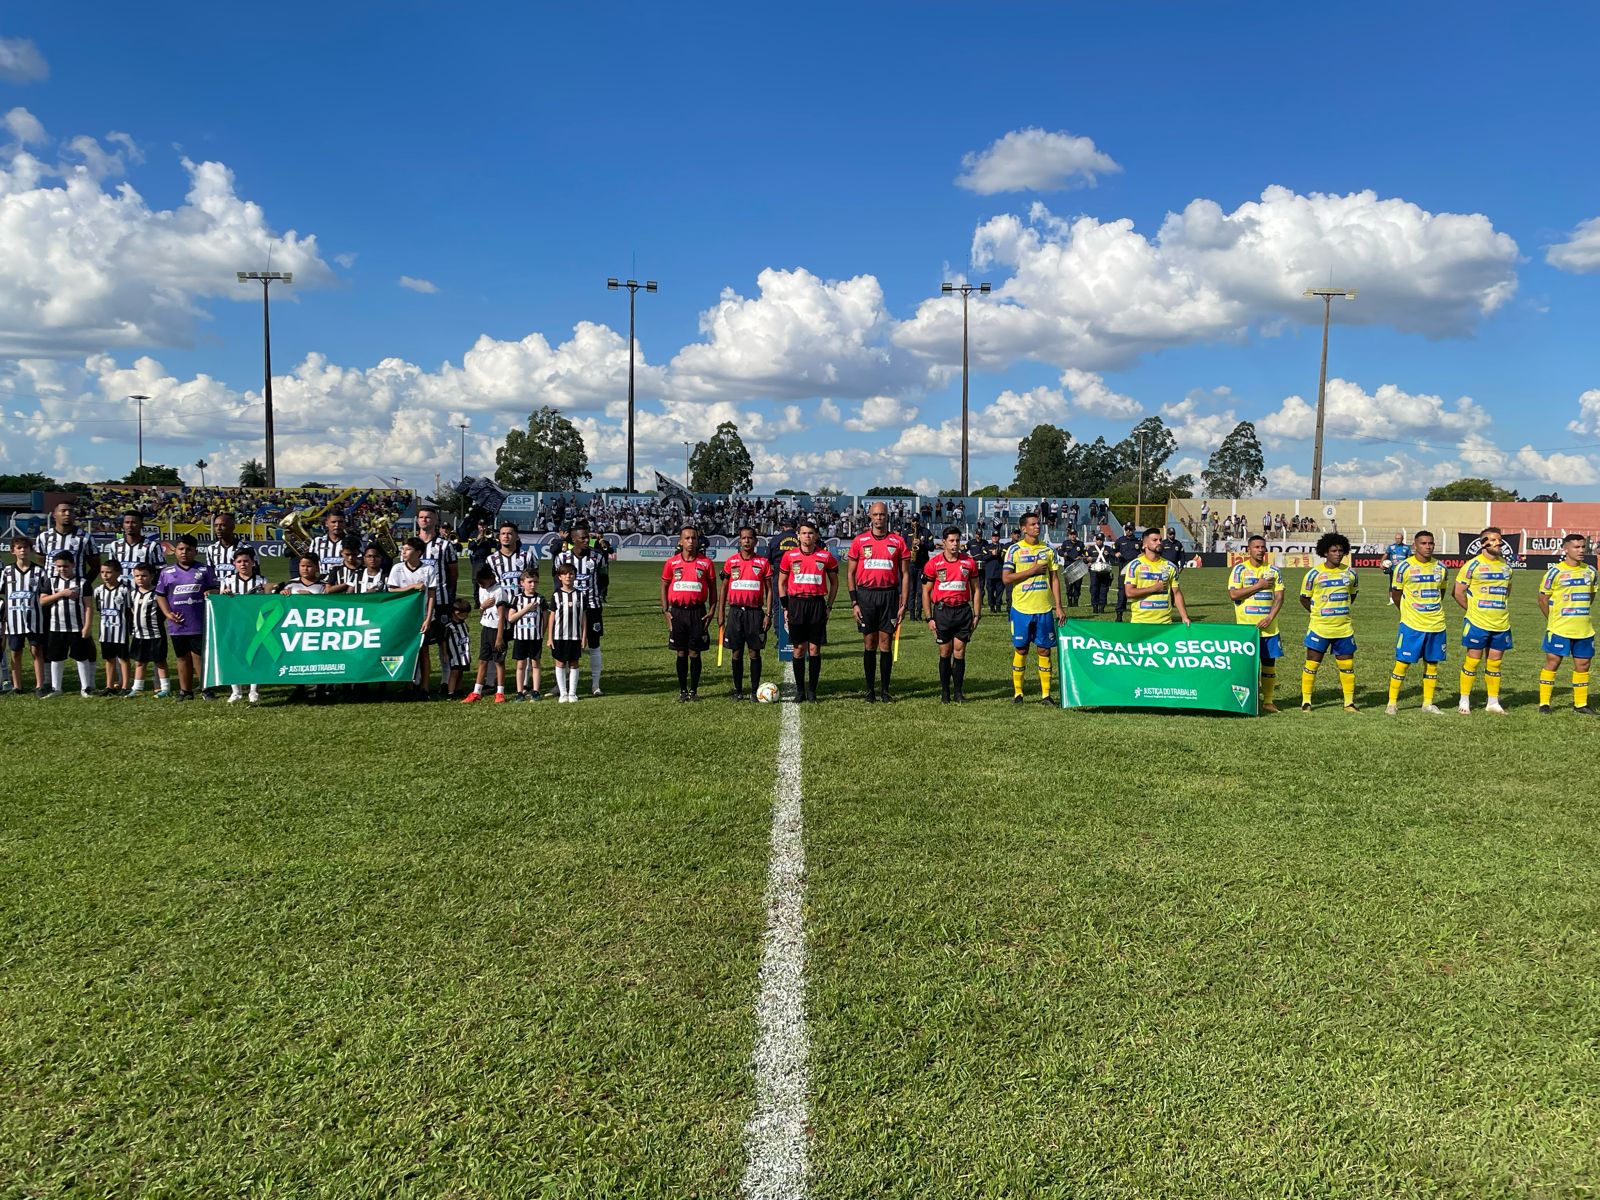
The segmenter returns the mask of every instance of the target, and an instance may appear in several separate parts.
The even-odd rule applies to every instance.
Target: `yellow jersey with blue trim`
[[[1178,568],[1165,558],[1149,559],[1142,554],[1124,568],[1122,579],[1125,586],[1141,589],[1167,582],[1169,590],[1129,600],[1132,623],[1172,623],[1172,592],[1177,590]]]
[[[1424,561],[1412,555],[1395,565],[1390,589],[1400,592],[1400,621],[1409,628],[1421,632],[1445,632],[1446,624],[1443,604],[1447,569],[1439,559]]]
[[[1540,586],[1540,593],[1550,599],[1546,632],[1565,638],[1586,638],[1595,636],[1592,612],[1597,573],[1595,567],[1584,562],[1572,567],[1563,561],[1548,567]]]
[[[1331,567],[1325,563],[1308,569],[1299,594],[1310,601],[1309,632],[1330,640],[1353,636],[1352,607],[1358,591],[1358,581],[1355,571],[1347,566]]]
[[[1457,575],[1457,584],[1465,584],[1466,620],[1476,628],[1491,632],[1502,632],[1510,629],[1509,597],[1513,567],[1502,557],[1496,558],[1481,553],[1464,563]]]
[[[1005,556],[1005,569],[1015,573],[1024,571],[1040,563],[1048,563],[1048,570],[1012,585],[1011,606],[1013,611],[1026,614],[1046,613],[1054,609],[1049,585],[1051,574],[1058,569],[1057,557],[1049,545],[1043,542],[1031,544],[1024,540],[1015,543],[1007,549]]]
[[[1235,565],[1230,573],[1228,586],[1230,590],[1255,586],[1260,583],[1270,581],[1271,585],[1235,603],[1236,621],[1242,624],[1256,625],[1271,613],[1275,599],[1283,593],[1284,587],[1279,569],[1269,563],[1258,567],[1246,560]],[[1269,627],[1261,630],[1262,638],[1279,635],[1278,621],[1275,615]]]

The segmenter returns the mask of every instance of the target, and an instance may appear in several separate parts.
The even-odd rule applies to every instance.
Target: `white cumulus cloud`
[[[1600,272],[1600,216],[1582,221],[1565,241],[1549,246],[1546,251],[1546,259],[1549,264],[1560,270],[1572,273],[1589,273]]]
[[[1099,175],[1121,172],[1122,168],[1108,155],[1097,149],[1092,139],[1062,131],[1053,132],[1034,127],[1010,131],[981,152],[969,152],[962,159],[963,172],[956,181],[959,186],[983,195],[1022,190],[1049,191],[1077,184],[1094,186]]]
[[[49,76],[49,67],[36,45],[29,39],[0,37],[0,81],[22,84],[43,80]]]
[[[1394,384],[1384,384],[1370,394],[1357,384],[1338,377],[1327,381],[1325,428],[1326,436],[1389,439],[1425,438],[1431,436],[1459,437],[1488,425],[1488,415],[1470,396],[1461,396],[1453,405],[1439,396],[1407,393]],[[1256,422],[1258,432],[1271,444],[1314,437],[1315,427],[1315,400],[1295,395],[1286,398],[1277,410]]]
[[[887,396],[878,396],[865,399],[857,410],[856,416],[843,422],[843,427],[850,432],[871,432],[900,427],[914,421],[919,410],[895,397]]]
[[[1132,397],[1116,392],[1107,385],[1100,375],[1069,367],[1061,373],[1061,385],[1070,393],[1072,409],[1093,416],[1115,419],[1137,417],[1143,410],[1143,406]]]
[[[42,124],[28,109],[19,106],[11,109],[6,113],[3,122],[8,132],[19,146],[24,146],[46,142],[48,137]]]
[[[436,294],[439,290],[437,286],[429,280],[403,275],[397,280],[400,287],[423,294]]]
[[[1581,394],[1578,400],[1579,408],[1579,416],[1567,424],[1568,431],[1585,435],[1600,435],[1600,388],[1587,390]]]

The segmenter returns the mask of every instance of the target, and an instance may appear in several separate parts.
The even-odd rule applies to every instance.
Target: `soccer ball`
[[[763,683],[756,689],[755,696],[756,700],[761,703],[772,703],[777,701],[779,697],[779,687],[774,683],[769,681]]]

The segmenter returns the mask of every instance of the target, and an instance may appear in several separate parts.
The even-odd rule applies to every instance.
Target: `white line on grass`
[[[766,896],[768,924],[759,976],[760,986],[756,1009],[757,1035],[753,1059],[757,1106],[745,1130],[747,1166],[740,1191],[754,1200],[797,1200],[804,1195],[807,1166],[808,1080],[809,1047],[805,1009],[805,938],[801,916],[805,863],[803,839],[800,718],[797,704],[782,704]]]

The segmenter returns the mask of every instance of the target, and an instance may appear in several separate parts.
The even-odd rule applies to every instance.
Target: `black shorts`
[[[512,652],[514,661],[538,661],[542,656],[543,643],[542,639],[514,639],[512,643]]]
[[[129,657],[133,662],[141,664],[165,663],[167,656],[166,638],[162,635],[154,638],[133,638],[129,645]]]
[[[857,623],[858,629],[862,634],[893,633],[898,623],[900,589],[882,589],[862,588],[857,590],[856,600],[861,616]]]
[[[723,645],[737,654],[745,650],[759,651],[765,648],[767,635],[763,627],[766,614],[761,607],[729,604],[727,608],[723,636]]]
[[[42,633],[7,634],[7,645],[13,654],[21,653],[25,646],[42,647],[45,639]]]
[[[445,611],[440,609],[436,597],[436,607],[423,638],[423,645],[446,643],[447,635],[446,626],[448,619]]]
[[[119,659],[126,659],[128,655],[128,642],[116,642],[102,641],[100,645],[100,651],[102,658],[106,660]]]
[[[495,644],[499,629],[484,626],[480,626],[480,635],[478,655],[478,661],[482,663],[486,662],[503,663],[505,659],[505,647],[503,643],[498,650]]]
[[[188,654],[203,655],[204,651],[204,635],[171,635],[170,640],[174,655],[181,657]]]
[[[46,634],[45,643],[45,658],[52,663],[65,661],[69,658],[78,661],[95,661],[95,652],[93,642],[88,638],[69,631],[51,631]]]
[[[957,640],[964,643],[970,641],[975,620],[974,613],[970,605],[959,606],[940,604],[934,604],[933,609],[933,618],[935,626],[935,642],[940,645],[945,645]]]
[[[669,627],[668,648],[677,651],[702,652],[710,647],[710,639],[706,611],[699,606],[675,605],[669,608]]]
[[[603,611],[600,607],[586,607],[584,615],[586,627],[586,637],[587,645],[591,648],[598,647],[604,634]]]
[[[580,661],[581,652],[580,643],[577,639],[553,639],[551,645],[553,659],[557,663],[576,663]]]
[[[828,605],[825,598],[818,596],[791,596],[786,599],[786,622],[790,644],[825,645],[827,638]]]

